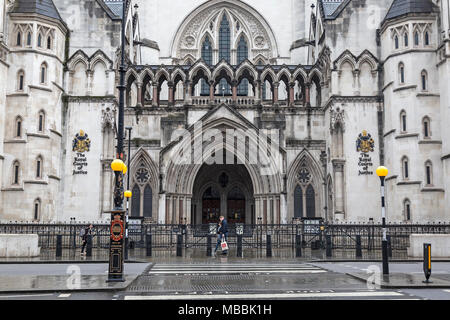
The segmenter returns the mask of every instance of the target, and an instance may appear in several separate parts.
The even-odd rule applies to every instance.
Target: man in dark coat
[[[221,244],[223,238],[227,242],[228,228],[227,220],[223,217],[225,216],[220,216],[219,220],[220,220],[217,231],[218,237],[216,247],[214,253],[215,256],[218,249]],[[222,252],[225,254],[229,251],[228,250],[226,250]]]
[[[86,226],[84,233],[82,237],[82,244],[81,255],[87,254],[84,251],[87,244],[88,238],[88,236],[92,234],[92,230],[93,226],[91,223],[87,228]]]

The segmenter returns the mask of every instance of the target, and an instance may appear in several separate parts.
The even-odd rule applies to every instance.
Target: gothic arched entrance
[[[191,220],[196,224],[204,224],[218,221],[220,215],[225,216],[230,224],[245,223],[249,224],[254,222],[254,206],[253,187],[250,176],[245,166],[237,164],[231,165],[213,165],[203,164],[198,173],[195,180],[192,204]]]

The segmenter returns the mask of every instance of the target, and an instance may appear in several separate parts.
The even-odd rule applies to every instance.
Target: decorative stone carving
[[[115,111],[110,109],[111,108],[107,108],[104,110],[102,110],[102,124],[103,128],[108,127],[112,128],[114,127],[115,119]]]
[[[330,110],[330,129],[331,133],[334,133],[337,127],[338,122],[339,123],[341,127],[343,132],[345,131],[345,125],[344,114],[344,110],[338,107],[335,111],[332,107]]]
[[[263,36],[259,36],[255,38],[255,46],[258,48],[263,48],[265,44],[265,40]]]
[[[195,45],[195,38],[191,36],[187,36],[185,39],[185,43],[186,47],[191,48]]]

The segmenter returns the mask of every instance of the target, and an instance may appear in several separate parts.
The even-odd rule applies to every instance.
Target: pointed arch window
[[[432,186],[433,184],[433,174],[432,165],[431,161],[427,161],[425,164],[425,177],[426,185],[428,186]]]
[[[219,60],[223,59],[229,63],[230,63],[231,46],[230,37],[231,39],[230,32],[230,27],[229,22],[226,15],[223,15],[223,17],[220,25],[219,34]]]
[[[239,64],[248,59],[248,46],[244,36],[242,35],[240,38],[237,49],[237,64]],[[244,78],[238,86],[238,95],[245,96],[249,95],[248,94],[248,80]]]
[[[424,117],[423,121],[422,122],[423,126],[423,130],[424,138],[429,138],[431,137],[430,124],[430,119],[428,117]]]
[[[27,46],[31,46],[31,42],[32,38],[31,32],[28,32],[27,35],[27,39],[26,44]]]
[[[404,214],[406,222],[411,220],[411,204],[409,199],[405,199],[403,204],[404,210]]]
[[[417,31],[415,31],[414,36],[414,44],[415,46],[419,46],[419,32]]]
[[[13,175],[12,184],[17,185],[20,183],[20,165],[18,161],[15,161],[13,165]]]
[[[405,72],[404,65],[405,64],[401,63],[399,65],[399,80],[400,84],[404,84],[405,82]]]
[[[399,49],[399,39],[397,35],[395,35],[394,39],[394,43],[395,49]]]
[[[406,133],[407,131],[407,119],[406,112],[403,110],[400,115],[401,131],[402,133]]]
[[[430,32],[426,31],[424,37],[424,43],[426,46],[430,45],[430,40],[429,33]]]
[[[302,186],[297,185],[294,192],[294,218],[302,218],[303,216],[303,191],[301,187]]]
[[[44,132],[45,120],[45,115],[44,111],[40,111],[38,115],[38,132]]]
[[[19,32],[17,32],[16,42],[16,46],[21,46],[22,44],[22,34],[19,30]]]
[[[43,165],[43,161],[41,156],[38,156],[36,160],[36,177],[37,179],[41,179],[42,177]]]
[[[35,200],[33,206],[33,219],[34,221],[38,221],[40,217],[41,213],[41,201],[39,198]]]
[[[402,169],[403,179],[405,180],[409,179],[409,161],[407,157],[405,155],[402,159]]]
[[[407,47],[408,47],[408,43],[409,41],[407,32],[405,32],[403,37],[404,39],[404,46]]]
[[[40,32],[38,36],[37,45],[38,47],[42,47],[42,35]]]
[[[421,73],[421,83],[422,91],[426,91],[428,90],[427,83],[428,85],[427,73],[424,69]]]
[[[49,35],[47,38],[47,49],[50,50],[52,49],[52,37]]]
[[[134,217],[138,217],[153,218],[153,193],[152,188],[150,184],[150,172],[145,165],[145,163],[141,163],[141,164],[135,172],[133,176],[133,179],[135,183],[132,190],[131,207],[131,215]]]
[[[47,80],[47,64],[45,62],[41,64],[40,71],[40,83],[42,84],[46,84]]]
[[[138,185],[137,184],[133,187],[132,191],[131,206],[131,216],[134,217],[139,217],[140,215],[140,189]]]
[[[17,87],[18,91],[23,91],[24,89],[24,71],[22,70],[21,69],[18,73],[17,83]]]
[[[315,191],[312,185],[311,184],[307,187],[306,192],[306,216],[309,218],[314,218],[315,216]]]
[[[202,45],[202,58],[205,62],[207,65],[211,66],[213,62],[212,55],[212,47],[211,42],[209,36],[206,36],[206,37]],[[210,86],[209,85],[204,79],[201,79],[201,95],[205,95],[205,96],[209,95]]]
[[[15,137],[17,138],[21,138],[22,134],[22,119],[19,115],[16,119],[15,133]]]

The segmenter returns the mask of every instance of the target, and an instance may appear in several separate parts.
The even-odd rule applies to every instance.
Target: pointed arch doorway
[[[214,223],[218,221],[220,215],[225,216],[230,224],[239,223],[251,224],[255,222],[254,213],[254,206],[253,185],[249,174],[245,166],[237,164],[231,165],[213,165],[203,164],[198,173],[195,179],[191,214],[191,220],[195,224],[201,224]]]

